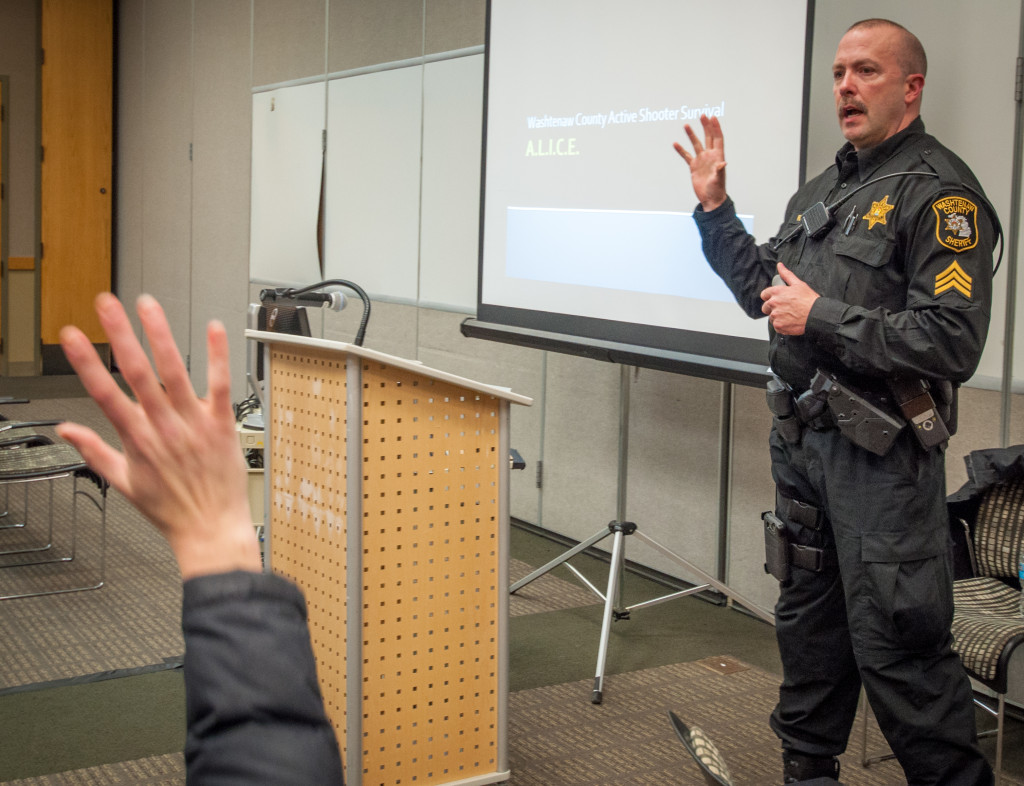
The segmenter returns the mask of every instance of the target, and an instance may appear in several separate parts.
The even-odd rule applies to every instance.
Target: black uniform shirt
[[[995,241],[995,223],[974,174],[958,157],[926,133],[919,117],[909,127],[874,147],[857,153],[849,143],[838,152],[835,164],[800,188],[787,205],[786,220],[775,238],[760,246],[745,232],[730,200],[714,211],[693,213],[702,237],[705,256],[750,317],[762,317],[760,292],[771,283],[779,260],[821,296],[813,304],[803,337],[779,336],[770,329],[770,360],[773,371],[798,390],[806,389],[816,369],[822,368],[863,389],[882,391],[888,377],[966,381],[977,367],[986,338],[991,310],[992,253]],[[834,208],[834,225],[815,240],[799,229],[801,215],[819,201]]]

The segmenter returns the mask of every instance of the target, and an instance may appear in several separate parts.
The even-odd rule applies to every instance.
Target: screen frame
[[[492,0],[487,0],[484,67],[477,296],[477,315],[462,322],[461,331],[465,336],[581,356],[611,362],[657,369],[693,376],[760,386],[768,376],[768,340],[737,337],[719,333],[708,333],[500,305],[484,302],[484,242],[487,181],[487,153],[491,58]],[[806,180],[812,52],[815,0],[806,0],[803,74],[798,161],[798,183],[803,184]]]

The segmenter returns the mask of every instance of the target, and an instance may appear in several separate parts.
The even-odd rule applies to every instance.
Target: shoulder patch
[[[969,300],[971,299],[973,279],[963,269],[956,260],[955,261],[944,270],[936,276],[934,294],[937,297],[947,291],[955,290]]]
[[[963,197],[951,196],[940,199],[933,203],[932,208],[936,215],[936,236],[939,244],[948,249],[958,253],[975,247],[978,242],[978,210],[975,203]]]

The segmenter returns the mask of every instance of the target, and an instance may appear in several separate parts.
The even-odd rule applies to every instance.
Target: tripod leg
[[[543,575],[599,542],[613,533],[609,527],[601,530],[587,540],[580,543],[512,585],[508,591],[512,594]]]
[[[593,704],[601,704],[603,697],[603,683],[611,625],[616,601],[623,562],[624,534],[621,529],[615,529],[614,535],[607,590],[605,597],[605,605],[598,654],[598,658],[593,691],[591,700]]]

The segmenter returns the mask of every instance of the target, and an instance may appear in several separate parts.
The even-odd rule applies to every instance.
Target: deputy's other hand
[[[761,291],[761,297],[763,301],[762,312],[768,315],[769,321],[776,332],[783,335],[800,336],[805,332],[807,320],[814,302],[820,295],[780,262],[777,266],[777,272],[783,283],[779,285],[774,284]]]
[[[693,148],[692,154],[678,142],[674,143],[674,148],[689,166],[694,191],[704,210],[709,212],[720,206],[726,200],[724,138],[718,117],[700,116],[705,138],[703,144],[688,123],[683,127]]]
[[[107,292],[96,297],[95,308],[122,373],[135,396],[134,401],[123,392],[103,364],[88,338],[78,329],[69,325],[60,332],[64,352],[89,393],[115,428],[123,445],[120,452],[87,427],[69,422],[58,427],[59,435],[73,445],[94,470],[103,476],[158,528],[171,545],[184,579],[200,575],[238,570],[261,571],[259,551],[248,502],[246,471],[231,404],[228,347],[224,325],[215,321],[208,326],[208,397],[197,397],[161,306],[147,294],[137,299],[137,312],[150,345],[155,368],[150,363],[119,300]]]

